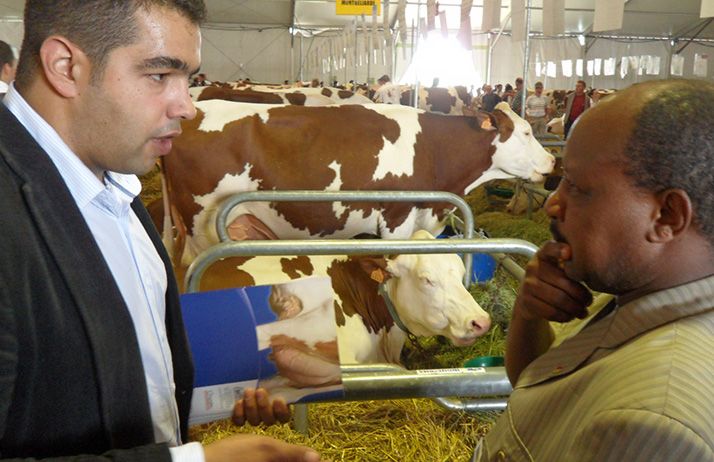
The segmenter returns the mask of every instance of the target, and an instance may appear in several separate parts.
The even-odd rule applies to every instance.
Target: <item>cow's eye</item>
[[[428,286],[431,287],[435,286],[435,282],[431,279],[423,276],[422,279],[421,277],[423,283]]]
[[[531,136],[531,132],[527,131],[525,132],[525,136]]]

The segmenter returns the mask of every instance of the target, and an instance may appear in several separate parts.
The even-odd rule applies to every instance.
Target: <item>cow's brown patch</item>
[[[333,289],[342,301],[341,311],[336,305],[336,319],[339,326],[345,326],[345,316],[359,315],[363,320],[368,331],[375,333],[384,328],[390,328],[394,323],[382,298],[378,292],[378,285],[362,268],[358,257],[352,257],[345,261],[334,261],[327,272],[332,281]]]
[[[471,94],[465,86],[455,86],[454,88],[459,98],[464,104],[466,106],[471,106],[472,96]]]
[[[326,96],[329,98],[332,97],[332,90],[331,90],[328,88],[323,88],[321,92],[320,93],[321,95]]]
[[[252,275],[239,268],[246,262],[255,257],[232,257],[217,261],[206,269],[200,282],[200,291],[216,290],[239,287],[255,286],[256,282]],[[177,277],[184,272],[177,268]]]
[[[448,93],[448,89],[436,87],[434,88],[426,88],[427,94],[426,102],[432,112],[441,112],[448,115],[454,105],[455,107],[457,98]]]
[[[337,93],[338,97],[341,99],[348,99],[354,95],[355,94],[351,91],[345,90],[339,90]]]
[[[295,105],[304,106],[307,98],[305,94],[303,93],[293,92],[291,93],[287,93],[284,95],[290,104]]]
[[[497,129],[500,136],[499,141],[503,143],[504,142],[509,139],[515,129],[513,121],[502,111],[497,109],[493,111],[493,116],[495,117]]]
[[[305,256],[298,256],[291,258],[281,258],[280,261],[282,271],[292,279],[296,279],[305,276],[309,276],[313,274],[314,268],[309,257]]]
[[[197,99],[199,101],[218,99],[237,102],[255,103],[264,104],[281,104],[285,101],[278,94],[266,92],[259,92],[251,90],[241,90],[219,87],[206,87],[201,93]]]

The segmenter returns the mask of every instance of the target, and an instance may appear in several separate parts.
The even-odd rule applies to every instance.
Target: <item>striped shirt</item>
[[[508,407],[494,427],[476,449],[475,460],[542,461],[714,461],[714,284],[714,276],[672,288],[648,295],[617,308],[608,315],[584,328],[535,360],[522,373],[510,398]]]

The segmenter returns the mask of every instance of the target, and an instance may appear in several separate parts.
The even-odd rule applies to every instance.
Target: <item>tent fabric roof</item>
[[[335,0],[205,0],[209,10],[207,27],[226,28],[260,25],[278,27],[294,26],[308,29],[341,28],[350,22],[354,17],[335,15]],[[714,22],[699,18],[701,0],[626,0],[623,29],[606,33],[610,35],[652,37],[690,37],[699,32],[698,38],[714,39]],[[574,34],[589,33],[593,21],[595,0],[565,0],[565,21],[566,33]],[[25,0],[0,0],[0,18],[21,18]],[[449,28],[458,29],[459,0],[441,0],[441,9],[447,12]],[[542,32],[542,0],[532,0],[532,32]],[[475,30],[480,27],[483,0],[475,0],[472,12],[472,24]],[[417,17],[418,0],[408,0],[407,22],[411,22],[410,17]],[[505,19],[510,10],[510,0],[502,0],[501,19]],[[390,14],[392,21],[396,13],[397,0],[391,0],[390,5]],[[421,0],[421,16],[426,14],[425,0]],[[510,21],[505,28],[507,32],[510,28]],[[366,17],[368,24],[372,18]]]

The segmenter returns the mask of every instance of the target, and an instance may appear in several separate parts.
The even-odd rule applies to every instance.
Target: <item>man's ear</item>
[[[89,59],[79,47],[64,37],[55,35],[46,38],[40,49],[40,63],[46,79],[56,92],[67,99],[73,97],[80,93],[81,86],[89,81],[90,69]]]
[[[693,210],[691,201],[686,191],[679,189],[667,189],[657,194],[657,198],[659,205],[659,210],[654,222],[654,225],[647,235],[648,241],[656,243],[665,243],[683,234],[691,226],[693,219]]]

